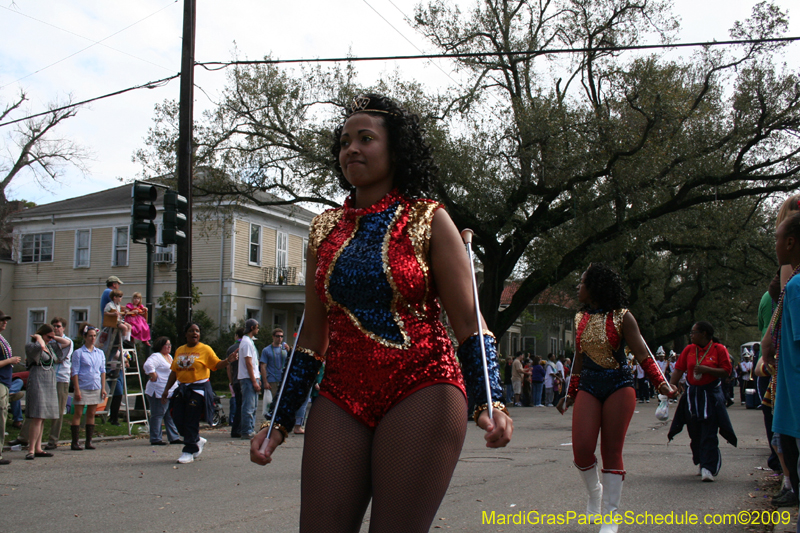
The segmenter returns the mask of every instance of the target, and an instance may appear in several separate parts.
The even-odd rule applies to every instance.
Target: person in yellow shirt
[[[162,404],[171,401],[172,417],[183,439],[184,446],[178,462],[182,464],[190,463],[201,454],[207,440],[199,436],[199,423],[204,413],[206,420],[210,421],[213,416],[214,394],[209,380],[211,370],[221,370],[238,358],[238,350],[231,353],[226,359],[220,360],[209,346],[200,342],[200,327],[192,322],[185,328],[186,344],[177,349],[172,363],[170,375],[162,397]],[[168,391],[177,380],[179,385],[172,398],[168,399]]]

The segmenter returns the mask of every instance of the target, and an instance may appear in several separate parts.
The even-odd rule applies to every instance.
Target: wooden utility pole
[[[182,336],[184,327],[191,321],[192,315],[192,181],[193,155],[193,103],[196,0],[184,0],[183,35],[180,93],[179,132],[177,163],[178,192],[188,200],[186,235],[186,240],[182,243],[177,244],[177,259],[176,314],[178,334]],[[178,338],[178,344],[182,343]]]

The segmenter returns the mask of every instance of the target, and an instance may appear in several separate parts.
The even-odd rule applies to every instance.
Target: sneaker
[[[47,443],[44,447],[45,450],[54,450],[58,448],[58,445],[53,443]]]
[[[192,455],[195,459],[196,458],[202,453],[204,447],[207,442],[207,439],[200,437],[198,443],[197,442],[198,450],[198,451],[193,453]]]
[[[698,467],[697,476],[701,476],[703,471],[703,470],[702,466],[698,465]]]
[[[246,434],[243,434],[239,437],[241,441],[242,440],[250,440],[254,437],[255,433],[250,433]]]
[[[774,497],[771,502],[773,506],[780,507],[793,507],[798,505],[798,499],[795,493],[791,490],[787,490],[784,494],[778,497]]]
[[[185,464],[192,463],[194,459],[194,458],[193,454],[184,451],[178,459],[177,462],[181,464]]]
[[[708,470],[704,468],[701,469],[702,481],[705,482],[712,482],[715,480],[713,474]]]
[[[646,403],[650,403],[650,400],[648,399],[644,401],[646,401]]]

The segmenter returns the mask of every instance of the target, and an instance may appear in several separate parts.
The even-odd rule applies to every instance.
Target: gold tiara
[[[349,114],[351,115],[359,112],[380,113],[386,114],[394,116],[400,116],[396,113],[384,110],[376,109],[367,109],[370,102],[370,98],[362,95],[355,97],[351,105]]]

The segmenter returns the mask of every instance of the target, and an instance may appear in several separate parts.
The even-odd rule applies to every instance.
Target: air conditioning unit
[[[172,252],[155,252],[153,263],[173,263],[173,256]]]

